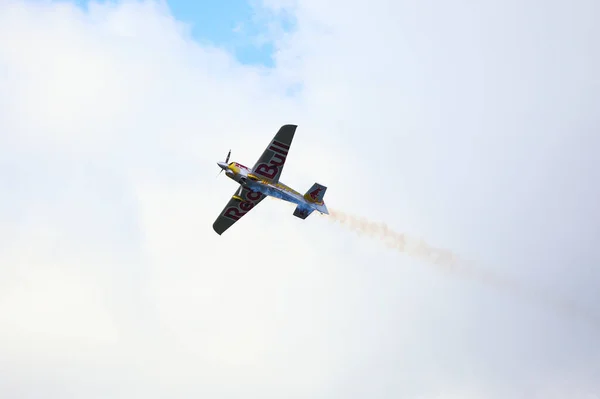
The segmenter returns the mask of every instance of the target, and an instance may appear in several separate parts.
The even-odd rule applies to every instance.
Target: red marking
[[[317,199],[318,194],[322,191],[323,188],[321,187],[316,188],[316,189],[309,193],[309,195],[312,199],[316,201]]]
[[[271,160],[270,163],[275,166],[283,166],[285,162],[286,158],[285,156],[278,154],[274,154],[274,155]],[[274,160],[278,159],[278,161],[277,162]]]
[[[278,141],[275,140],[274,139],[273,144],[278,146],[283,149],[288,150],[290,149],[289,145],[284,144]]]
[[[289,148],[289,146],[274,140],[271,145],[268,149],[274,153],[268,163],[262,163],[256,166],[255,174],[260,175],[269,179],[274,179],[280,171],[280,167],[282,167],[286,161],[287,151]]]
[[[223,212],[223,216],[231,219],[237,221],[253,208],[263,196],[260,192],[255,192],[248,189],[244,188],[241,193],[241,197],[245,199],[243,202],[237,202],[232,206],[228,208]]]
[[[263,176],[269,179],[273,179],[277,174],[279,170],[277,166],[269,166],[268,164],[262,163],[257,166],[255,173]]]
[[[288,153],[288,152],[274,146],[270,146],[269,149],[270,150],[283,155],[287,155]]]
[[[248,192],[246,196],[247,199],[254,202],[258,200],[262,197],[262,193],[256,191],[252,191],[248,190]]]
[[[255,205],[251,202],[243,202],[239,204],[239,208],[246,212],[250,211],[254,206]]]
[[[246,212],[240,212],[238,208],[236,207],[231,207],[226,209],[223,215],[225,217],[227,217],[235,221],[239,220]]]

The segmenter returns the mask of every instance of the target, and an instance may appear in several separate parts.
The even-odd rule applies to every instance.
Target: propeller
[[[231,153],[231,148],[228,153],[224,162],[226,165],[229,161]],[[221,173],[222,171],[223,173],[223,169],[221,167],[221,169],[217,175],[217,179]]]

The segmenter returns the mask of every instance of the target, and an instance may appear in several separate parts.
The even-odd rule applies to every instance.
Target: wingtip
[[[295,124],[286,124],[282,126],[281,125],[280,132],[287,131],[293,134],[296,130],[298,126]]]
[[[297,125],[296,125],[289,124],[281,126],[281,127],[275,136],[275,139],[284,142],[286,142],[289,146],[293,140],[297,126]]]
[[[222,235],[223,231],[220,232],[218,231],[216,226],[217,222],[215,222],[212,227],[215,232],[216,233],[220,236]]]

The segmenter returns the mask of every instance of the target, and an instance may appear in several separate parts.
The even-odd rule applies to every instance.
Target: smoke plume
[[[388,247],[402,253],[422,260],[434,266],[440,271],[465,278],[473,279],[488,286],[492,286],[505,292],[525,298],[569,316],[578,316],[594,324],[595,327],[600,328],[600,319],[597,315],[570,302],[557,297],[549,293],[525,285],[516,280],[499,274],[490,269],[479,266],[474,262],[460,257],[450,250],[433,247],[424,241],[393,230],[383,223],[378,223],[337,210],[328,209],[330,213],[328,220],[357,233],[380,241]]]

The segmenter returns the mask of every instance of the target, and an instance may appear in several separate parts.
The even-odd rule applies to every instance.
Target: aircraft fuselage
[[[257,160],[251,169],[237,162],[230,162],[231,149],[227,155],[224,162],[216,162],[223,172],[239,185],[213,224],[213,228],[216,233],[221,235],[268,196],[280,199],[295,204],[293,216],[305,221],[315,210],[321,214],[330,214],[323,198],[328,188],[317,182],[313,183],[303,195],[280,181],[281,175],[298,125],[286,124],[281,127]]]
[[[303,195],[280,181],[276,183],[272,183],[260,178],[252,173],[251,169],[237,162],[231,162],[227,164],[219,161],[218,165],[224,170],[226,175],[237,183],[254,191],[260,192],[265,195],[281,199],[293,203],[322,211],[317,208],[304,199]]]

